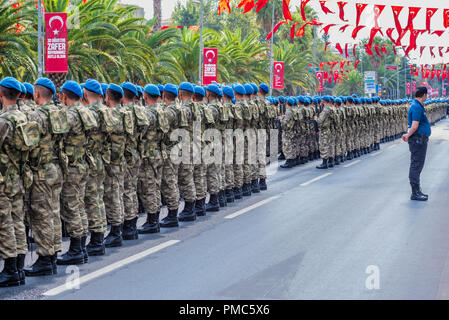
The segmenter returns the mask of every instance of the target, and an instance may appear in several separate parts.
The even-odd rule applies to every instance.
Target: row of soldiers
[[[0,121],[0,253],[5,265],[0,275],[0,286],[13,286],[25,284],[25,277],[57,274],[57,265],[81,264],[88,262],[88,256],[105,255],[105,248],[121,246],[123,240],[136,240],[139,234],[156,233],[163,227],[179,227],[178,221],[193,221],[211,211],[218,211],[228,203],[267,189],[265,156],[267,151],[262,148],[255,160],[250,162],[249,149],[256,142],[266,147],[268,139],[266,132],[275,127],[275,120],[279,115],[278,108],[265,98],[269,90],[267,84],[235,84],[231,86],[210,85],[205,88],[185,82],[178,85],[148,85],[144,88],[130,83],[102,85],[91,78],[81,85],[73,81],[67,81],[58,93],[50,78],[39,78],[33,86],[10,77],[0,81],[0,100],[2,105]],[[25,256],[28,251],[26,225],[32,230],[38,258],[31,266],[25,267]],[[142,228],[137,228],[139,198],[148,216]],[[61,218],[70,239],[69,250],[62,254],[62,235]],[[201,150],[210,150],[209,155],[220,160],[205,163]],[[168,209],[168,215],[160,221],[159,216],[163,203]],[[176,156],[187,156],[188,161],[176,162]],[[219,134],[205,139],[209,129]],[[181,198],[185,208],[178,214]],[[177,130],[191,134],[186,139]],[[242,158],[237,150],[239,145],[243,146]],[[195,151],[200,150],[200,160],[195,159]],[[231,151],[231,161],[222,161]],[[54,103],[55,97],[59,97],[60,105]],[[179,135],[185,143],[180,148]],[[108,224],[111,230],[105,238]],[[218,148],[219,143],[227,147]],[[210,196],[206,205],[207,192]]]
[[[286,110],[281,120],[282,138],[282,150],[286,161],[281,168],[290,168],[321,157],[323,161],[317,168],[322,169],[331,168],[346,161],[380,149],[380,143],[391,141],[398,139],[408,130],[408,122],[407,115],[411,100],[382,100],[378,97],[372,98],[359,98],[355,95],[344,97],[289,97],[282,99],[271,98],[271,104],[281,104],[285,101]],[[426,102],[425,108],[431,122],[436,122],[447,114],[448,103],[446,99],[442,100],[430,100]]]

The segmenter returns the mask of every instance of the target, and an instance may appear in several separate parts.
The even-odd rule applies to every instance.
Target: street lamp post
[[[201,87],[203,82],[202,78],[203,60],[202,62],[203,46],[203,24],[204,18],[203,14],[204,8],[204,0],[201,0],[201,12],[200,31],[200,39],[199,66],[199,84]]]
[[[42,77],[43,70],[42,69],[42,9],[42,0],[38,0],[38,78]]]
[[[274,39],[274,35],[272,34],[271,40],[271,44],[270,51],[271,52],[270,57],[270,96],[272,95],[273,85],[273,70],[274,58],[273,45]],[[274,20],[275,8],[275,4],[273,0],[272,5],[273,5],[272,10],[272,29],[271,27],[272,32],[273,32],[274,26]]]

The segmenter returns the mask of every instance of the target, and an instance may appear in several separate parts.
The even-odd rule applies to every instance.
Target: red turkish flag
[[[401,34],[402,28],[399,20],[399,16],[403,8],[403,6],[392,6],[392,9],[395,22],[396,28],[399,34]]]
[[[338,63],[338,61],[333,61],[335,62],[331,62],[327,63],[330,64],[331,67],[331,71]]]
[[[338,71],[334,71],[333,75],[334,77],[334,82],[337,83],[337,81],[340,77],[340,72]]]
[[[364,26],[358,26],[355,28],[354,29],[352,33],[352,38],[355,40],[357,36],[359,31],[364,28],[366,27]]]
[[[306,21],[307,19],[305,15],[305,8],[309,1],[310,3],[310,0],[309,0],[301,0],[300,11],[301,9],[301,16],[303,21]]]
[[[230,0],[220,0],[218,6],[218,12],[219,16],[224,10],[227,10],[230,14],[230,8],[229,4]],[[258,1],[261,2],[261,0]]]
[[[296,21],[298,22],[294,22],[291,28],[290,35],[292,39],[295,37],[295,33],[296,25],[300,22]]]
[[[433,80],[436,74],[436,70],[432,70],[431,73],[431,80]]]
[[[318,92],[322,92],[324,89],[324,77],[323,72],[316,72],[316,77],[318,82],[317,89]]]
[[[444,48],[445,47],[439,47],[439,53],[440,57],[443,57],[443,52],[442,52]]]
[[[350,25],[348,24],[343,26],[339,29],[341,32],[345,32],[347,27]]]
[[[269,40],[277,31],[281,25],[286,23],[289,21],[284,21],[286,20],[282,21],[281,21],[276,24],[274,28],[267,36],[265,40]]]
[[[327,50],[327,48],[330,43],[331,42],[326,42],[325,45],[324,52],[328,51]]]
[[[449,28],[449,9],[444,9],[443,14],[443,24],[445,28]]]
[[[320,70],[323,70],[324,66],[324,64],[327,62],[321,62],[320,65]]]
[[[388,54],[388,52],[386,48],[386,45],[382,45],[381,50],[382,53],[387,54]]]
[[[339,51],[339,52],[343,57],[343,51],[341,47],[340,43],[337,43],[335,48]]]
[[[347,22],[349,21],[345,19],[345,17],[344,6],[347,5],[347,2],[344,2],[341,1],[337,2],[337,4],[339,8],[339,16],[342,21]]]
[[[421,46],[420,49],[420,57],[422,57],[423,51],[424,51],[426,47],[425,46]]]
[[[426,11],[426,29],[429,33],[431,29],[431,20],[433,16],[436,12],[439,9],[437,8],[427,8]]]
[[[421,8],[419,7],[409,7],[409,11],[408,22],[406,29],[409,30],[413,30],[413,20],[415,19]]]
[[[330,24],[326,26],[322,29],[323,32],[328,35],[329,31],[330,28],[334,26],[336,26],[336,24]]]
[[[353,47],[353,55],[355,59],[356,56],[356,50],[357,44],[354,44]]]
[[[348,50],[348,45],[350,44],[346,43],[345,48],[345,57],[348,58],[349,57]]]
[[[383,37],[383,33],[380,28],[373,27],[371,30],[370,34],[370,38],[368,44],[368,45],[370,48],[373,44],[374,39],[377,33],[380,32],[382,35]]]
[[[258,2],[256,4],[256,13],[258,13],[268,2],[268,0],[258,0]],[[229,3],[229,0],[225,0],[228,1]]]
[[[373,54],[372,50],[371,52],[371,47],[367,45],[365,45],[365,50],[368,55],[372,56]]]
[[[429,46],[429,50],[432,57],[435,58],[435,55],[433,51],[434,47],[435,46]]]
[[[254,5],[254,0],[241,0],[237,8],[244,7],[244,9],[243,13],[247,13],[248,12],[252,9],[254,8],[255,4]]]
[[[340,69],[342,70],[343,69],[346,62],[347,61],[340,61]]]
[[[367,4],[357,3],[356,4],[356,9],[357,13],[356,22],[356,26],[359,26],[361,15],[365,8],[366,8]]]
[[[434,34],[438,36],[439,37],[441,37],[444,33],[446,31],[442,30],[436,30],[430,34],[434,35],[432,34]]]
[[[320,1],[321,8],[323,12],[327,15],[329,13],[334,14],[334,12],[333,12],[329,9],[326,7],[326,1],[328,0],[320,0],[319,3]]]
[[[387,35],[390,39],[396,46],[400,45],[400,42],[398,45],[398,39],[395,40],[392,35],[392,33],[394,30],[394,28],[388,28],[386,32]]]
[[[289,9],[290,0],[283,0],[283,11],[284,19],[292,21],[292,18],[291,13]]]
[[[377,54],[381,57],[382,57],[382,55],[379,50],[379,45],[377,44],[375,45],[374,46],[375,50]]]
[[[356,60],[354,64],[354,68],[357,69],[358,65],[360,62],[360,60]]]
[[[441,75],[442,71],[443,70],[439,69],[436,71],[437,79],[440,80]]]
[[[375,27],[378,28],[379,28],[378,24],[378,20],[385,7],[385,5],[374,5],[374,15]]]

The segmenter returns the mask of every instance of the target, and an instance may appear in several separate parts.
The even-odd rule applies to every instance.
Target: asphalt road
[[[105,257],[91,257],[88,264],[68,269],[60,267],[58,276],[27,278],[27,286],[0,290],[0,299],[449,299],[449,196],[449,120],[443,120],[435,126],[430,140],[427,160],[422,176],[422,190],[429,195],[429,202],[411,202],[408,178],[409,154],[408,145],[399,140],[381,145],[381,150],[351,161],[330,170],[322,171],[315,169],[318,161],[287,170],[276,170],[275,163],[270,167],[269,190],[237,202],[218,212],[198,218],[196,222],[183,223],[179,229],[162,230],[161,234],[141,236],[139,240],[126,242],[124,247],[108,250]],[[71,289],[66,283],[78,269],[80,277],[79,289]],[[143,216],[138,224],[145,222]]]

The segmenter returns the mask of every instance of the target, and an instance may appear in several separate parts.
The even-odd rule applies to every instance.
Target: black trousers
[[[410,185],[420,185],[420,175],[425,163],[428,142],[428,138],[424,135],[419,134],[415,133],[410,137],[408,142],[409,144],[409,149],[411,153],[411,160],[409,174]]]

